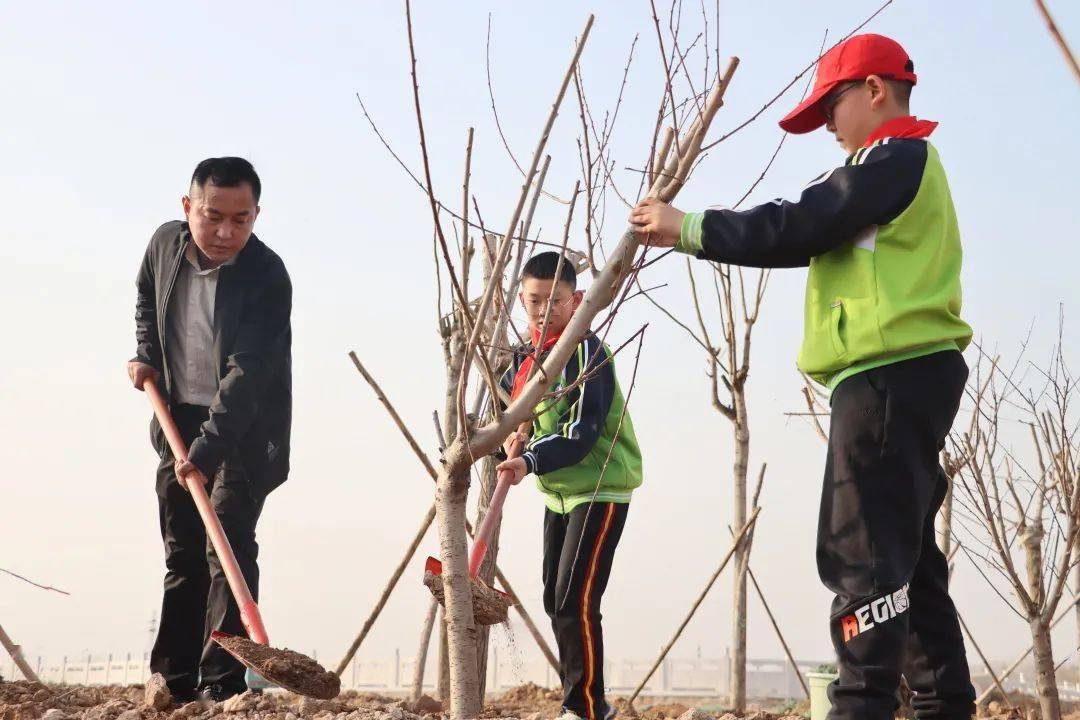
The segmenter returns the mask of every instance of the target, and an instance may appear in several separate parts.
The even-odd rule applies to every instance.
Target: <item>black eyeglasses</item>
[[[860,86],[862,82],[853,82],[833,93],[822,102],[821,109],[827,123],[832,124],[833,120],[833,112],[841,97],[847,92],[852,89]]]

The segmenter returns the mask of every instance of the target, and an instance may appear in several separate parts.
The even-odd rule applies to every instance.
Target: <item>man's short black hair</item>
[[[554,279],[560,258],[560,253],[552,251],[537,254],[531,257],[526,263],[522,272],[522,277],[549,280]],[[564,258],[559,274],[559,280],[569,285],[571,289],[576,290],[576,274],[572,261],[568,258]]]
[[[250,162],[240,157],[221,157],[219,158],[208,158],[197,165],[191,179],[191,184],[203,190],[207,183],[220,187],[237,187],[245,183],[250,184],[256,205],[261,197],[261,182],[254,168]]]

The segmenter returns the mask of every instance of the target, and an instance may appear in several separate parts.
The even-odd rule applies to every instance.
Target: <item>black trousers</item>
[[[559,651],[560,671],[564,695],[563,706],[586,720],[603,720],[608,711],[604,690],[601,600],[609,578],[614,556],[627,516],[629,505],[622,503],[584,503],[565,515],[545,509],[543,575],[545,609],[551,620]]]
[[[899,703],[898,689],[902,674],[914,692],[912,703],[917,718],[969,719],[974,711],[974,694],[955,608],[948,592],[948,564],[936,541],[934,519],[947,491],[947,480],[937,461],[958,409],[968,372],[961,354],[951,350],[870,370],[845,379],[832,395],[831,428],[818,530],[817,559],[821,581],[835,593],[829,628],[838,659],[839,680],[830,686],[831,720],[890,720]]]
[[[165,549],[166,572],[160,622],[150,661],[151,671],[161,673],[174,693],[189,693],[200,687],[219,685],[230,692],[246,690],[244,667],[208,638],[214,629],[246,636],[236,604],[217,556],[208,540],[203,524],[190,494],[180,486],[174,472],[174,457],[167,451],[158,468],[156,485],[161,533]],[[254,531],[265,500],[254,493],[240,464],[228,459],[207,488],[211,501],[254,598],[258,598],[257,544]],[[208,415],[208,408],[186,405],[174,405],[171,411],[186,443],[190,445]]]

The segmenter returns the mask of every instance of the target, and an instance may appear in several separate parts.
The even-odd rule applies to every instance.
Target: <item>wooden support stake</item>
[[[423,683],[430,641],[439,606],[438,602],[433,596],[430,603],[421,635],[414,672],[411,698],[414,702],[419,699],[423,693]]]
[[[3,629],[4,628],[0,627],[0,642],[12,658],[15,664],[27,680],[33,683],[41,685],[41,683],[37,675],[26,662],[22,655],[21,648],[13,642]]]
[[[645,676],[638,685],[628,700],[628,704],[632,707],[634,701],[665,658],[703,601],[713,585],[728,563],[735,552],[742,543],[744,537],[753,526],[762,508],[760,506],[755,509],[746,523],[740,530],[718,568],[712,575],[669,642],[663,648],[659,656]]]
[[[984,665],[991,676],[993,683],[992,687],[996,687],[1001,693],[1004,700],[1011,708],[1013,707],[1003,686],[1001,681],[995,673],[983,652],[975,640],[958,609],[956,613],[962,629],[968,640],[973,646]]]
[[[1051,35],[1059,47],[1065,58],[1067,63],[1078,81],[1080,81],[1080,65],[1070,49],[1065,39],[1058,28],[1043,0],[1034,0],[1045,22]]]
[[[788,661],[808,699],[810,698],[810,692],[807,684],[799,668],[781,631],[778,624],[749,564],[747,564],[747,573],[754,589],[780,642]],[[728,528],[730,534],[734,537],[734,532],[730,526]]]
[[[418,547],[434,520],[435,516],[435,508],[434,503],[429,509],[421,526],[416,533],[405,554],[394,571],[375,606],[364,623],[358,635],[354,640],[346,654],[339,663],[335,672],[340,678],[382,611],[399,580],[411,561]]]

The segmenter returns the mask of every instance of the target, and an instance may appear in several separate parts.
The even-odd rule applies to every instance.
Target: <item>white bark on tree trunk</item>
[[[749,549],[747,544],[740,544],[735,553],[735,569],[733,585],[733,616],[732,659],[729,702],[735,714],[743,714],[746,708],[747,618],[747,570],[749,562]],[[735,425],[735,459],[733,468],[734,478],[734,527],[744,527],[747,515],[747,478],[749,447],[749,432],[747,426],[745,394],[743,387],[736,387],[733,392],[736,411]]]
[[[1061,715],[1052,646],[1048,622],[1038,613],[1029,619],[1036,673],[1036,686],[1043,720],[1060,720]],[[1043,548],[1044,530],[1042,520],[1042,499],[1040,495],[1030,523],[1021,528],[1021,539],[1024,547],[1029,591],[1034,608],[1042,608],[1045,596],[1043,569]]]
[[[1042,719],[1047,720],[1061,720],[1061,711],[1055,673],[1055,664],[1053,655],[1051,637],[1048,624],[1041,618],[1036,618],[1029,621],[1029,625],[1034,645],[1033,653],[1036,671],[1036,684]]]
[[[465,528],[466,516],[466,504],[469,476],[467,459],[455,453],[453,449],[463,447],[455,444],[450,450],[439,473],[436,501],[442,562],[442,580],[444,589],[446,625],[449,644],[448,665],[450,676],[450,717],[454,720],[467,720],[478,717],[480,710],[479,687],[477,677],[476,636],[471,587],[468,571],[468,546]]]
[[[449,638],[446,624],[445,609],[440,612],[438,622],[440,631],[439,636],[439,648],[437,692],[438,699],[443,703],[444,709],[449,707],[451,692],[449,661]]]
[[[1074,606],[1074,612],[1076,616],[1077,647],[1080,647],[1080,603],[1076,603]],[[1078,564],[1074,571],[1074,590],[1077,597],[1080,597],[1080,564]],[[1080,668],[1078,668],[1078,675],[1077,680],[1080,680]]]

